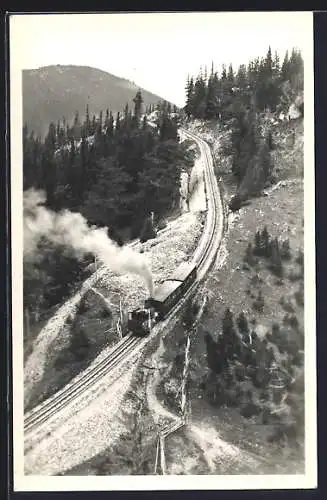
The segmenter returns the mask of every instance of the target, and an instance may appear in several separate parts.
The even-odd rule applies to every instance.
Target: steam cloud
[[[46,200],[45,192],[30,189],[24,193],[23,205],[24,209],[24,259],[33,260],[37,252],[37,245],[43,235],[53,243],[63,245],[71,248],[79,259],[88,253],[92,253],[111,270],[119,274],[133,273],[141,276],[144,280],[151,296],[153,289],[152,275],[144,256],[127,247],[120,247],[107,237],[107,228],[89,227],[85,218],[79,213],[72,213],[68,209],[56,214],[42,205]]]

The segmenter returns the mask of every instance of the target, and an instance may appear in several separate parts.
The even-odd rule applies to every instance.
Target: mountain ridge
[[[61,121],[65,118],[66,122],[71,124],[77,110],[81,119],[85,116],[86,107],[88,103],[90,116],[96,115],[101,111],[111,110],[114,114],[122,110],[127,102],[131,107],[136,93],[140,88],[145,104],[154,104],[163,98],[141,87],[127,79],[93,67],[76,65],[63,65],[57,64],[22,70],[23,96],[23,120],[28,126],[29,130],[42,137],[46,134],[50,123]]]

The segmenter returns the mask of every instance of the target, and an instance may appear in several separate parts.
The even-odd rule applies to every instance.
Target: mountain
[[[23,121],[27,124],[29,129],[42,136],[46,134],[51,121],[55,123],[65,117],[67,123],[71,123],[77,110],[82,119],[85,115],[86,104],[88,103],[90,116],[97,115],[102,109],[104,113],[108,107],[114,114],[123,109],[127,102],[130,106],[134,105],[132,101],[139,87],[128,80],[113,75],[98,69],[84,66],[65,65],[53,65],[36,69],[23,70]],[[141,88],[143,98],[146,105],[156,103],[162,98]]]

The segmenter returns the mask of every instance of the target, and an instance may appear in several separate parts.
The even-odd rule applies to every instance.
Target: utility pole
[[[151,317],[150,308],[148,311],[148,325],[149,331],[151,334]]]
[[[121,339],[123,338],[123,332],[122,330],[123,324],[122,307],[121,296],[119,296],[119,318],[117,324],[117,330],[118,334]]]
[[[98,274],[98,268],[97,261],[97,257],[95,254],[95,258],[94,262],[95,266],[95,272],[96,280],[97,282]]]
[[[122,309],[121,296],[119,296],[119,314],[120,320],[122,323]]]
[[[166,462],[165,457],[164,436],[160,434],[160,456],[161,474],[164,475],[165,475],[166,471]]]
[[[157,439],[156,456],[154,471],[154,474],[157,474],[158,461],[159,453],[159,441],[160,443],[159,433]]]
[[[117,332],[120,339],[122,339],[123,338],[121,324],[120,319],[118,319],[116,326]]]

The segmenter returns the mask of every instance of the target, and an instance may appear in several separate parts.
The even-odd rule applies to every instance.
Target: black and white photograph
[[[14,491],[313,488],[317,485],[315,270],[313,42],[313,14],[309,12],[191,12],[135,13],[14,14],[10,16],[10,112],[11,160],[13,428]]]

